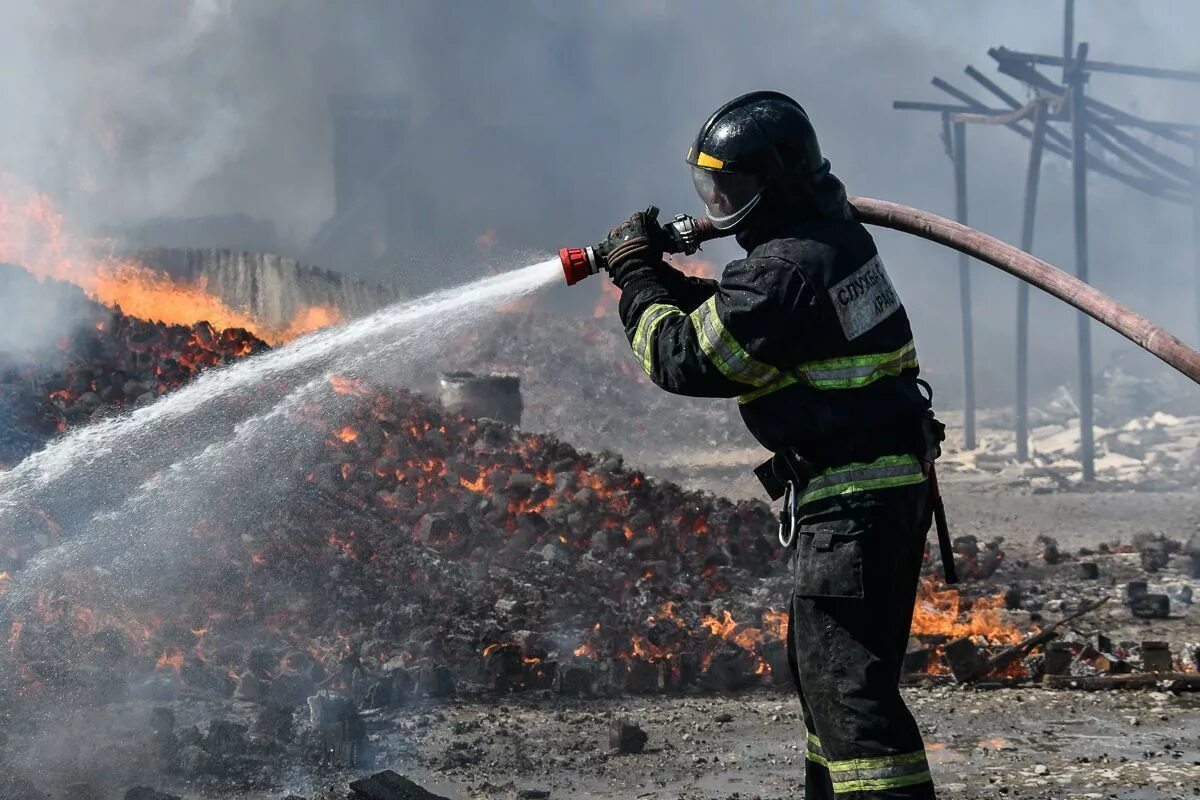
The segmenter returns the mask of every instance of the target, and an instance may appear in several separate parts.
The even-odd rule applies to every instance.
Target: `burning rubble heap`
[[[791,585],[770,509],[760,502],[735,503],[648,477],[610,453],[586,454],[552,436],[528,434],[500,422],[450,413],[421,395],[336,376],[329,379],[340,413],[312,406],[299,412],[318,444],[278,501],[236,531],[207,520],[177,534],[186,543],[187,575],[171,592],[149,601],[87,566],[64,567],[47,582],[22,586],[20,572],[61,538],[54,519],[45,513],[39,530],[0,530],[0,717],[11,730],[24,712],[58,701],[82,708],[132,700],[163,704],[154,716],[167,768],[191,775],[219,773],[245,754],[250,738],[301,749],[308,757],[354,763],[367,745],[361,711],[461,693],[537,691],[574,695],[731,690],[774,683],[788,687],[783,604]],[[1045,679],[1053,685],[1100,687],[1112,682],[1195,683],[1196,651],[1072,630],[1112,587],[1094,579],[1132,558],[1147,571],[1189,556],[1200,565],[1200,538],[1186,545],[1157,539],[1074,559],[1045,541],[1042,569],[1076,569],[1092,582],[1077,597],[1050,601],[1037,573],[997,593],[993,575],[1012,566],[999,542],[965,536],[955,542],[964,589],[942,587],[936,564],[927,563],[906,664],[911,680],[1007,683]],[[38,423],[51,432],[152,399],[206,369],[269,347],[246,331],[145,322],[93,304],[87,324],[61,343],[54,358],[10,364],[6,374],[44,414]],[[1160,618],[1183,600],[1133,580],[1115,617]],[[221,708],[207,730],[177,729],[172,712],[190,700]],[[254,708],[250,727],[227,719],[249,707]]]
[[[3,399],[6,443],[0,446],[0,464],[15,462],[51,435],[101,415],[149,402],[181,385],[200,371],[267,349],[267,344],[243,328],[216,329],[206,321],[182,326],[142,320],[90,301],[77,286],[53,280],[39,281],[22,269],[0,264],[0,281],[4,288],[0,309],[7,317],[19,303],[63,309],[74,324],[56,333],[53,344],[28,352],[0,349],[0,395]]]

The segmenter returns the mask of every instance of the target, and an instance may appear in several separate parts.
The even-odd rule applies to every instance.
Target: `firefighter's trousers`
[[[790,616],[788,654],[800,695],[807,732],[806,800],[863,800],[879,798],[935,798],[920,732],[898,689],[908,638],[926,536],[930,523],[927,483],[913,485],[867,491],[824,499],[802,507],[793,564],[796,578]]]

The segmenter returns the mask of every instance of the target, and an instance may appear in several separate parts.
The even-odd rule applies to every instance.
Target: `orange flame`
[[[217,329],[242,328],[252,331],[270,343],[278,344],[306,332],[340,321],[340,313],[331,306],[302,307],[284,329],[274,329],[249,313],[232,308],[207,289],[204,279],[191,283],[180,281],[130,258],[117,255],[112,242],[85,237],[70,230],[63,215],[46,195],[26,190],[10,176],[0,175],[0,261],[19,265],[41,279],[50,278],[75,284],[98,302],[142,319],[187,325],[206,320]]]
[[[171,669],[177,673],[181,672],[184,661],[184,655],[182,651],[178,649],[172,648],[164,651],[157,660],[155,666],[155,670],[160,670]]]
[[[1006,620],[1003,596],[999,595],[977,599],[966,613],[961,607],[961,599],[957,590],[950,588],[936,588],[932,581],[926,579],[922,581],[914,612],[911,632],[916,635],[941,635],[950,638],[959,638],[965,636],[984,636],[990,644],[1014,644],[1019,642],[1028,634]]]

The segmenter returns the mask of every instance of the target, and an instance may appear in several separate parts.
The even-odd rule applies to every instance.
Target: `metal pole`
[[[1072,67],[1068,76],[1071,89],[1071,112],[1073,136],[1073,158],[1074,227],[1076,258],[1076,276],[1085,283],[1089,281],[1087,209],[1087,158],[1086,147],[1087,111],[1084,92],[1086,77],[1082,69]],[[1079,367],[1079,398],[1082,476],[1084,482],[1094,481],[1094,430],[1092,355],[1089,318],[1079,313],[1077,323]],[[1079,43],[1074,64],[1081,65],[1086,61],[1087,43]]]
[[[1192,138],[1192,148],[1194,177],[1193,213],[1192,217],[1193,229],[1194,255],[1197,264],[1196,279],[1197,341],[1200,342],[1200,131],[1196,131]]]
[[[1029,456],[1028,439],[1029,434],[1028,379],[1029,284],[1019,280],[1017,298],[1016,409],[1016,444],[1018,461],[1027,461]],[[1035,108],[1034,130],[1027,170],[1021,240],[1021,248],[1027,252],[1032,252],[1040,174],[1048,111],[1044,102],[1039,102]]]
[[[963,365],[964,419],[964,447],[972,451],[976,446],[974,356],[969,257],[960,251],[959,258],[959,277]],[[956,211],[956,220],[963,225],[968,224],[965,123],[956,121],[953,125],[953,144]]]
[[[1063,83],[1066,83],[1074,48],[1074,0],[1064,0],[1063,50],[1063,60],[1062,69]]]

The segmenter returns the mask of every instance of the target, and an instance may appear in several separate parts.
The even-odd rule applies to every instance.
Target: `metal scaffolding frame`
[[[1029,253],[1033,248],[1041,165],[1046,152],[1068,159],[1072,165],[1076,276],[1086,282],[1089,276],[1087,197],[1088,171],[1119,181],[1152,197],[1191,207],[1196,258],[1196,311],[1200,330],[1200,125],[1148,120],[1086,95],[1086,87],[1093,73],[1118,74],[1140,78],[1200,83],[1200,72],[1090,60],[1087,43],[1074,44],[1074,0],[1064,0],[1063,54],[1059,56],[1015,51],[1000,46],[987,51],[1000,73],[1023,84],[1031,99],[1023,103],[971,65],[964,73],[1002,105],[996,108],[936,76],[931,84],[958,102],[895,101],[894,109],[935,113],[941,115],[941,134],[953,166],[957,221],[967,224],[967,182],[966,125],[1000,125],[1031,141],[1025,179],[1021,247]],[[1019,281],[1017,289],[1015,376],[1017,457],[1024,462],[1029,459],[1029,286]],[[1080,313],[1077,330],[1082,479],[1091,482],[1095,475],[1093,371],[1090,320]],[[959,273],[963,352],[964,444],[969,450],[976,447],[973,327],[968,257],[959,254]],[[1039,66],[1062,67],[1062,81],[1056,82],[1038,70]],[[1055,129],[1057,123],[1070,124],[1067,131]],[[1188,154],[1170,153],[1172,147]]]

